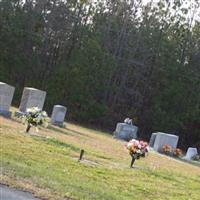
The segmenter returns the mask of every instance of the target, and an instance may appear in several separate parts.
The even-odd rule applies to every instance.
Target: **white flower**
[[[47,117],[48,116],[46,112],[45,111],[41,111],[43,112],[41,113],[43,117]]]
[[[136,153],[140,154],[141,152],[142,151],[138,149],[137,151],[136,149]]]
[[[35,125],[35,126],[40,125],[44,125],[44,122],[46,122],[45,125],[47,128],[48,124],[48,116],[46,112],[44,111],[43,111],[37,107],[31,107],[33,108],[28,108],[23,120],[26,121],[31,124],[31,123]]]
[[[40,111],[42,111],[37,107],[33,107],[31,108],[27,108],[26,112],[27,110],[27,113],[36,113]]]

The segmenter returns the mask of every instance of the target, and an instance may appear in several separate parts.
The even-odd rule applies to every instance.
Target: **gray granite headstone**
[[[157,133],[152,133],[149,143],[149,146],[152,147],[153,147]]]
[[[27,109],[33,107],[37,107],[42,110],[43,108],[44,103],[46,95],[46,93],[47,92],[43,91],[33,88],[25,87],[23,91],[23,93],[21,101],[19,108],[20,111],[22,112],[26,112]]]
[[[175,135],[171,134],[161,133],[163,132],[157,132],[155,135],[155,140],[153,144],[153,149],[156,151],[160,152],[162,151],[162,147],[167,144],[168,145],[170,145],[174,150],[177,146],[177,145],[179,137]]]
[[[130,139],[135,139],[137,138],[137,134],[138,128],[137,126],[131,125],[124,123],[117,123],[116,129],[114,133],[114,136],[119,139],[121,139],[127,141],[132,140]]]
[[[6,117],[10,117],[11,116],[11,112],[9,111],[13,97],[15,89],[14,87],[2,82],[0,82],[0,115],[2,115]]]
[[[184,159],[191,160],[193,156],[194,156],[198,154],[197,149],[198,148],[195,148],[189,147],[187,151],[186,156],[185,155]]]
[[[51,123],[57,125],[62,126],[64,121],[67,109],[67,108],[61,105],[55,105],[53,109],[53,111],[51,117]]]

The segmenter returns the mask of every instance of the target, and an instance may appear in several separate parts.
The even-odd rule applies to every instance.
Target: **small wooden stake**
[[[78,161],[81,161],[83,157],[84,153],[84,151],[85,150],[81,149],[80,156]]]

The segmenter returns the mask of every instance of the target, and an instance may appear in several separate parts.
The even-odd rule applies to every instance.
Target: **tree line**
[[[200,145],[200,17],[200,4],[198,0],[165,0],[155,1],[151,0],[147,3],[141,0],[106,0],[102,1],[82,0],[0,0],[0,80],[15,86],[16,90],[14,104],[18,107],[24,85],[48,91],[45,108],[50,114],[53,105],[58,104],[66,105],[68,109],[68,119],[79,123],[113,131],[117,122],[121,121],[126,117],[131,117],[139,129],[139,136],[148,139],[152,132],[159,131],[180,135],[180,143],[183,147],[196,145]]]

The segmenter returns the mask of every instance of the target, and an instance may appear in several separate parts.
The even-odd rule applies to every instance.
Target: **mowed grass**
[[[53,126],[47,129],[40,129],[38,136],[34,136],[24,133],[25,126],[18,122],[0,117],[0,131],[1,179],[1,183],[7,184],[11,186],[30,191],[43,199],[104,199],[108,200],[139,199],[143,200],[152,199],[166,200],[170,199],[185,200],[199,200],[200,196],[200,167],[199,167],[150,152],[148,157],[136,161],[136,168],[132,169],[129,168],[130,162],[130,157],[124,147],[124,143],[114,139],[107,134],[95,131],[71,124],[67,124],[67,128],[64,129]],[[80,152],[80,148],[85,150],[85,162],[76,162]],[[33,128],[30,132],[34,132]]]

